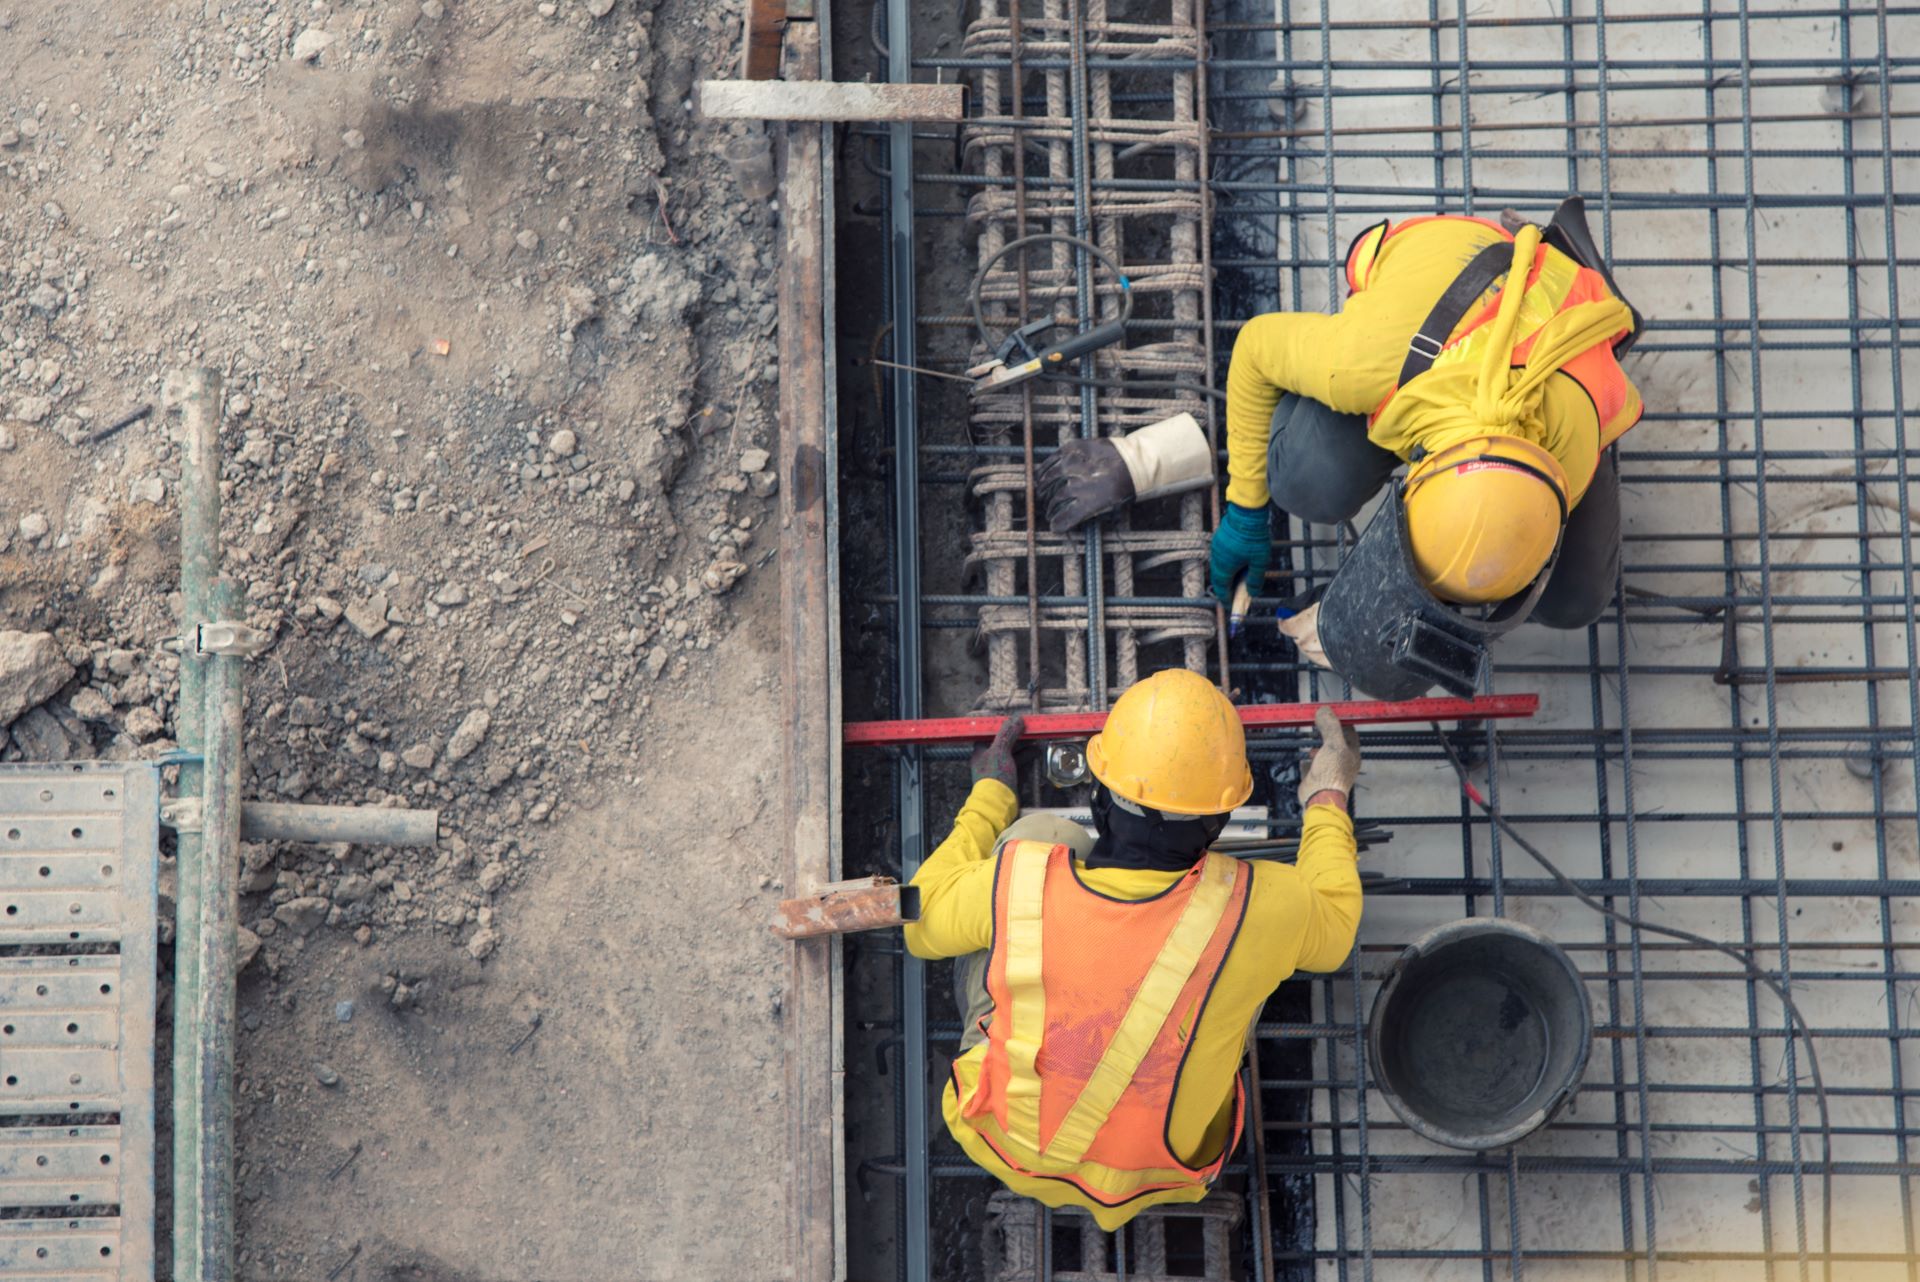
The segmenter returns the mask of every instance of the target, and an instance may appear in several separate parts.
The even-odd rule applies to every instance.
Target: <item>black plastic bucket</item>
[[[1418,1135],[1455,1148],[1484,1151],[1513,1144],[1553,1118],[1576,1093],[1588,1061],[1593,1020],[1584,983],[1568,955],[1539,930],[1505,918],[1472,918],[1433,929],[1403,952],[1373,1002],[1369,1031],[1369,1054],[1373,1077],[1397,1115]]]

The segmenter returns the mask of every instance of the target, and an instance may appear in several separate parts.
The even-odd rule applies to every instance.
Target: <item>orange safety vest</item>
[[[1555,314],[1577,304],[1615,298],[1600,272],[1543,243],[1537,250],[1522,303],[1511,360],[1516,366],[1525,363],[1537,333]],[[1640,420],[1643,410],[1641,399],[1616,358],[1614,348],[1631,330],[1624,330],[1597,342],[1559,366],[1584,390],[1594,406],[1600,427],[1598,449],[1604,451]],[[1410,219],[1397,224],[1382,222],[1362,232],[1351,244],[1345,262],[1350,291],[1359,292],[1368,286],[1377,259],[1386,240],[1419,224],[1441,218],[1480,223],[1511,244],[1516,236],[1494,221],[1462,216],[1434,215]],[[1475,337],[1499,312],[1498,294],[1477,312],[1469,313],[1433,361],[1433,368],[1457,361],[1479,361],[1486,334]],[[1384,396],[1368,421],[1376,421],[1399,389],[1398,384]]]
[[[994,936],[985,980],[994,1005],[985,1039],[964,1056],[978,1061],[977,1085],[961,1107],[961,1116],[1016,1173],[1065,1181],[1102,1206],[1118,1206],[1145,1193],[1210,1184],[1239,1140],[1244,1110],[1240,1081],[1235,1076],[1233,1133],[1220,1152],[1202,1166],[1189,1166],[1169,1148],[1168,1128],[1185,1055],[1245,912],[1252,877],[1238,859],[1209,853],[1167,891],[1143,901],[1115,900],[1088,889],[1078,880],[1068,846],[1015,840],[998,855],[994,895]]]

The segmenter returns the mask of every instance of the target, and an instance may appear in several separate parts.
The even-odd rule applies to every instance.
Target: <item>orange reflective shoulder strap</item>
[[[1046,877],[1056,847],[1039,842],[1018,841],[1002,856],[1012,861],[1006,919],[1007,934],[1004,973],[1010,999],[1005,1047],[1008,1071],[1004,1086],[1007,1134],[1037,1151],[1040,1146],[1040,1081],[1036,1062],[1046,1026],[1046,1006],[1043,979],[1042,917]]]
[[[1213,854],[1206,855],[1199,883],[1145,977],[1095,1069],[1043,1151],[1048,1160],[1072,1164],[1082,1160],[1159,1035],[1229,908],[1242,865],[1232,858]]]

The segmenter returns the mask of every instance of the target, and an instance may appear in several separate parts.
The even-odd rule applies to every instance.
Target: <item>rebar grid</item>
[[[1103,353],[1096,378],[1217,386],[1234,329],[1255,310],[1337,308],[1341,253],[1353,233],[1383,217],[1517,210],[1542,222],[1565,194],[1580,191],[1618,279],[1651,323],[1627,364],[1650,409],[1619,449],[1627,529],[1613,607],[1585,633],[1525,628],[1498,643],[1487,689],[1541,692],[1544,713],[1527,727],[1480,734],[1488,794],[1590,892],[1626,912],[1736,943],[1787,985],[1816,1029],[1835,1124],[1823,1138],[1791,1023],[1767,990],[1717,955],[1643,936],[1581,908],[1470,808],[1429,735],[1369,731],[1359,813],[1396,834],[1364,864],[1406,878],[1397,893],[1370,895],[1360,945],[1344,973],[1283,986],[1258,1029],[1270,1198],[1243,1221],[1236,1277],[1389,1278],[1820,1278],[1920,1280],[1910,1125],[1920,973],[1920,784],[1908,384],[1920,338],[1908,332],[1920,163],[1920,5],[1552,2],[1541,7],[1393,0],[1354,10],[1323,0],[1213,0],[1195,45],[1173,40],[1164,5],[1084,9],[1082,63],[1089,83],[1111,78],[1101,114],[1072,111],[1073,21],[1066,0],[1029,0],[1017,51],[1003,9],[984,4],[960,55],[915,62],[981,85],[963,166],[918,171],[921,222],[960,245],[977,225],[983,256],[1017,232],[1073,228],[1077,199],[1142,290],[1127,354]],[[1564,942],[1588,978],[1598,1037],[1578,1107],[1509,1153],[1436,1149],[1408,1133],[1367,1079],[1364,1021],[1382,974],[1405,941],[1449,918],[1490,913],[1524,919]],[[1042,459],[1066,432],[1125,430],[1194,404],[1186,389],[1047,386],[977,406],[970,441],[926,437],[920,452],[929,501],[985,495],[984,591],[918,594],[927,626],[987,630],[989,707],[1030,706],[1020,633],[1042,633],[1048,707],[1093,697],[1080,625],[1091,616],[1172,652],[1115,653],[1109,688],[1204,648],[1213,625],[1198,574],[1122,583],[1119,565],[1181,552],[1124,523],[1107,529],[1107,578],[1089,581],[1076,541],[1036,532],[1033,558],[1061,570],[1023,579],[1027,415]],[[1328,698],[1347,692],[1275,643],[1234,652],[1233,681],[1249,697]],[[1289,521],[1266,604],[1327,580],[1350,536]],[[1185,222],[1211,234],[1215,291],[1197,291],[1171,243],[1130,230]],[[989,300],[1102,281],[1064,256],[1019,281],[990,282]],[[937,1189],[994,1187],[939,1136],[925,1165]],[[1162,88],[1186,74],[1210,129],[1196,142]],[[1256,743],[1256,774],[1288,768],[1302,744],[1284,735]],[[923,331],[972,328],[958,300],[929,297]],[[1207,164],[1187,176],[1128,162],[1205,148]],[[1831,1143],[1834,1253],[1823,1261],[1821,1173]],[[959,1030],[934,1020],[927,1050],[937,1080]],[[959,778],[964,753],[925,751],[930,779]],[[1073,168],[1074,131],[1114,163]],[[1244,1146],[1222,1184],[1244,1196],[1251,1171]],[[1199,292],[1218,320],[1164,306]],[[1211,337],[1223,364],[1190,365]],[[1024,173],[1010,159],[1020,137],[1034,150]]]
[[[964,478],[984,515],[967,563],[982,567],[988,596],[1001,600],[978,614],[989,678],[978,705],[990,709],[1102,707],[1145,672],[1174,662],[1204,672],[1218,619],[1203,596],[1208,501],[1195,494],[1123,514],[1112,531],[1091,529],[1064,536],[1038,533],[1031,470],[1035,433],[1052,445],[1075,436],[1120,434],[1184,411],[1211,425],[1212,355],[1205,244],[1210,200],[1199,178],[1208,140],[1201,125],[1200,23],[1194,0],[1181,0],[1158,22],[1114,21],[1105,0],[983,1],[962,42],[982,110],[963,130],[963,155],[984,183],[967,199],[966,220],[979,231],[980,299],[994,338],[1049,315],[1073,328],[1116,317],[1122,288],[1131,288],[1137,316],[1161,322],[1151,340],[1110,347],[1081,362],[1077,377],[977,398],[971,408],[972,440],[991,447],[1022,437],[1017,461],[979,463]],[[1144,610],[1106,608],[1102,594],[1135,595],[1137,577],[1158,570],[1182,600]],[[1092,241],[1120,265],[1127,282],[1091,269],[1090,256],[1065,242],[1069,236]],[[1185,58],[1185,70],[1129,76],[1127,62],[1169,55]],[[1040,252],[999,253],[1010,242],[1042,234],[1055,236]],[[1146,84],[1163,92],[1123,107],[1117,101]],[[1171,192],[1125,189],[1135,183],[1172,184]]]

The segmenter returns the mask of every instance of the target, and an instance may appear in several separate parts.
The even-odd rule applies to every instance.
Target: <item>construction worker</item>
[[[1473,217],[1433,216],[1371,226],[1346,253],[1349,298],[1339,314],[1273,313],[1250,319],[1235,341],[1227,388],[1228,486],[1210,554],[1210,585],[1224,604],[1242,581],[1258,595],[1271,551],[1270,506],[1327,525],[1351,519],[1403,463],[1409,467],[1317,604],[1280,624],[1306,656],[1384,697],[1409,697],[1437,678],[1470,691],[1478,666],[1469,650],[1529,617],[1555,628],[1583,628],[1599,616],[1615,590],[1620,544],[1619,477],[1607,448],[1640,419],[1641,399],[1616,360],[1642,328],[1640,318],[1619,295],[1588,233],[1578,197],[1565,203],[1545,231],[1509,215],[1507,226]]]
[[[904,929],[907,948],[921,959],[956,957],[956,993],[965,1031],[941,1104],[948,1127],[970,1158],[1013,1190],[1052,1206],[1082,1206],[1109,1232],[1156,1203],[1200,1201],[1238,1141],[1244,1122],[1238,1068],[1253,1024],[1270,993],[1296,969],[1332,971],[1350,954],[1362,909],[1349,798],[1361,762],[1357,737],[1324,709],[1316,725],[1322,741],[1299,789],[1306,815],[1296,864],[1244,861],[1208,850],[1253,787],[1241,722],[1228,698],[1195,672],[1169,669],[1128,689],[1088,747],[1096,835],[1055,815],[1018,815],[1014,750],[1024,722],[1013,716],[973,759],[973,788],[949,836],[916,873],[921,917]]]

